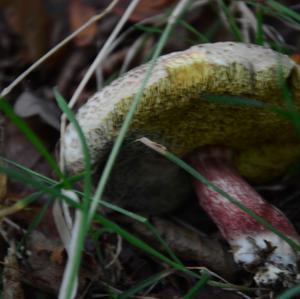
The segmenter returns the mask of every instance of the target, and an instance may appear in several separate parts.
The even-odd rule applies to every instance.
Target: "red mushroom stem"
[[[266,228],[246,213],[223,197],[223,196],[200,182],[195,180],[195,189],[201,205],[214,221],[220,230],[223,236],[228,242],[232,248],[235,261],[243,265],[247,270],[255,272],[254,279],[258,285],[272,285],[289,286],[295,283],[297,279],[297,254],[288,244],[275,234]],[[207,147],[192,156],[191,161],[193,167],[214,184],[260,216],[264,218],[278,230],[293,240],[299,241],[299,236],[293,226],[284,214],[275,207],[264,200],[238,173],[233,165],[232,156],[232,152],[228,149],[220,147]]]

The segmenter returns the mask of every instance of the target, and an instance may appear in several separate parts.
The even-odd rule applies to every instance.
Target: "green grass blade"
[[[173,28],[174,23],[169,21],[161,36],[157,45],[151,61],[150,61],[144,78],[139,89],[134,98],[131,104],[128,112],[124,120],[109,156],[105,166],[94,196],[94,200],[92,201],[89,216],[89,222],[92,220],[97,208],[99,201],[102,197],[104,192],[105,187],[111,172],[116,159],[120,151],[121,146],[128,130],[136,110],[142,97],[143,90],[145,89],[147,83],[150,78],[155,62],[159,56]],[[175,9],[178,9],[177,5]]]
[[[0,156],[0,160],[12,166],[13,166],[18,169],[26,175],[32,176],[37,178],[40,179],[41,179],[50,184],[54,184],[57,183],[56,181],[32,170],[14,161],[12,161],[3,157]]]
[[[57,181],[46,176],[42,174],[28,168],[14,161],[5,158],[0,156],[0,160],[4,162],[9,165],[10,165],[19,170],[27,176],[31,176],[43,181],[50,185],[58,184],[60,183],[60,186],[63,186],[64,182],[60,182]],[[80,173],[73,176],[66,178],[66,182],[68,185],[72,185],[82,180],[83,179],[83,175],[84,174]]]
[[[64,181],[64,176],[60,170],[58,164],[57,164],[55,159],[49,152],[37,135],[32,131],[26,123],[25,121],[15,114],[11,106],[5,99],[1,98],[0,99],[0,108],[23,133],[31,142],[35,147],[41,155],[42,155],[52,168],[57,176],[62,180]]]
[[[285,108],[287,109],[272,105],[258,100],[244,97],[227,95],[216,95],[204,94],[206,95],[201,95],[201,99],[203,99],[213,103],[226,105],[251,107],[264,109],[276,114],[285,119],[293,123],[297,129],[300,136],[300,115],[296,108],[294,104],[288,103],[289,107]]]
[[[166,150],[166,148],[160,145],[153,142],[146,138],[143,138],[139,140],[149,147],[153,149],[178,166],[184,170],[202,183],[209,187],[212,190],[218,193],[223,196],[223,197],[249,215],[263,226],[271,231],[278,236],[287,243],[294,249],[297,251],[300,251],[300,244],[289,238],[284,234],[272,226],[270,223],[248,208],[239,201],[218,187],[203,176],[196,170],[188,164],[172,153]]]
[[[281,4],[276,1],[266,1],[262,2],[262,0],[258,5],[257,1],[249,0],[245,2],[247,3],[255,8],[259,5],[263,14],[266,15],[282,20],[292,25],[297,26],[299,25],[300,15],[296,12]],[[275,48],[279,46],[281,49],[280,40],[279,42],[274,44]],[[269,44],[273,46],[273,42],[269,40]]]
[[[289,114],[288,117],[290,121],[291,122],[292,122],[297,131],[300,137],[300,114],[294,102],[294,100],[292,94],[284,77],[282,65],[279,60],[277,71],[278,78],[278,82],[281,88],[283,99],[284,99],[287,106],[287,110]]]
[[[174,252],[167,243],[160,235],[156,228],[147,220],[145,223],[146,227],[150,230],[154,237],[157,239],[164,249],[172,259],[174,261],[178,264],[184,266],[184,265],[179,259]]]
[[[157,258],[162,261],[176,269],[186,272],[188,270],[181,264],[179,264],[168,258],[158,251],[153,248],[143,241],[127,231],[122,228],[117,224],[113,222],[105,217],[99,214],[95,214],[95,220],[102,224],[103,226],[108,228],[112,230],[117,233],[130,243],[152,256]]]
[[[117,299],[125,299],[130,298],[139,292],[148,287],[157,283],[164,278],[172,273],[172,271],[168,270],[162,272],[151,276],[141,282],[138,283],[133,287],[124,292],[120,295],[115,298]]]
[[[5,206],[1,207],[0,212],[0,220],[1,220],[5,217],[13,214],[19,212],[28,206],[39,198],[41,194],[38,192],[36,193],[35,193],[25,197],[24,198],[19,200],[15,203],[9,206]]]
[[[63,187],[65,184],[65,182],[60,182],[59,185],[53,184],[52,186],[47,184],[47,185],[42,181],[32,177],[20,174],[19,172],[14,170],[15,169],[10,168],[0,165],[0,172],[2,172],[6,174],[13,179],[23,184],[25,184],[51,196],[59,198],[61,200],[63,200],[71,206],[78,209],[81,209],[81,205],[73,201],[73,200],[66,196],[61,193],[59,189]]]
[[[42,207],[39,212],[34,218],[33,220],[28,227],[25,233],[20,240],[17,245],[17,252],[23,246],[27,239],[30,234],[37,228],[44,216],[50,205],[52,201],[53,200],[48,200]],[[43,194],[41,192],[37,192],[33,194],[30,196],[38,197]]]
[[[85,167],[84,168],[84,195],[83,208],[87,210],[88,210],[89,206],[89,198],[91,197],[92,191],[92,184],[91,180],[92,176],[92,170],[90,154],[88,146],[83,132],[77,120],[64,99],[58,91],[58,90],[54,89],[54,94],[57,101],[58,105],[60,108],[65,114],[70,122],[74,127],[79,138],[82,149],[83,154]]]
[[[281,4],[277,1],[271,0],[267,0],[267,2],[268,6],[272,8],[276,11],[281,15],[284,15],[294,20],[299,23],[300,23],[300,14],[297,13],[297,12],[290,9],[286,6],[283,4]]]
[[[293,296],[300,294],[300,285],[298,285],[296,286],[291,288],[283,292],[283,293],[276,297],[276,299],[285,299],[296,298]]]
[[[211,189],[220,194],[225,198],[245,212],[262,225],[277,235],[287,243],[293,248],[298,251],[300,251],[300,244],[299,244],[287,237],[281,232],[274,228],[270,223],[242,204],[237,200],[224,191],[213,184],[193,168],[173,154],[169,152],[165,153],[165,157],[188,172],[195,178],[200,181]]]
[[[129,232],[119,226],[119,225],[103,216],[99,214],[95,214],[94,220],[98,222],[105,227],[115,232],[125,239],[128,242],[134,246],[140,249],[147,254],[165,263],[175,269],[182,271],[195,278],[200,279],[202,276],[188,269],[180,264],[173,261],[162,254],[158,251],[154,249],[146,243]],[[256,289],[232,284],[228,283],[222,283],[214,280],[210,280],[206,283],[211,286],[228,289],[237,289],[247,291],[252,291]]]
[[[263,13],[263,9],[262,9],[260,4],[258,2],[256,5],[256,22],[257,28],[255,38],[255,43],[259,45],[264,45],[265,43],[264,33],[263,29],[263,25],[264,17],[263,19],[264,14]]]
[[[196,36],[198,39],[200,43],[208,43],[210,42],[206,35],[201,33],[194,27],[185,21],[186,20],[181,19],[177,22],[181,25]]]
[[[222,95],[206,94],[202,94],[204,95],[200,95],[201,99],[214,103],[219,104],[229,105],[238,106],[245,106],[250,107],[263,108],[267,107],[267,104],[261,101],[254,99],[245,97],[228,95]]]
[[[226,17],[231,31],[236,40],[237,41],[242,42],[244,41],[243,36],[236,22],[236,20],[225,3],[224,0],[220,0],[220,5]]]
[[[74,291],[81,262],[83,249],[84,249],[84,241],[89,228],[88,218],[90,206],[90,199],[92,191],[92,170],[89,149],[83,132],[78,122],[65,101],[58,91],[54,89],[54,93],[58,104],[61,109],[66,115],[68,119],[73,126],[79,138],[83,153],[85,166],[84,177],[84,193],[82,205],[83,209],[82,211],[77,210],[76,213],[71,240],[71,244],[73,244],[68,251],[69,256],[61,286],[59,297],[61,296],[61,292],[64,292],[66,298],[71,298]],[[76,235],[74,233],[76,228]]]
[[[143,32],[150,33],[154,33],[161,34],[163,30],[158,27],[152,26],[148,26],[141,24],[136,24],[135,23],[134,28]]]
[[[202,275],[198,282],[195,284],[183,298],[184,299],[192,299],[199,294],[199,292],[207,283],[210,277],[209,273],[205,270],[202,273]]]

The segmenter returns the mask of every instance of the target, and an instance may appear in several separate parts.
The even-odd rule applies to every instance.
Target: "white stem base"
[[[297,259],[298,261],[297,253],[284,241],[279,237],[271,232],[263,232],[253,235],[241,236],[230,241],[230,244],[234,252],[233,251],[234,258],[236,262],[243,265],[247,270],[255,272],[254,281],[260,286],[277,286],[288,287],[294,285],[299,280],[297,277]]]

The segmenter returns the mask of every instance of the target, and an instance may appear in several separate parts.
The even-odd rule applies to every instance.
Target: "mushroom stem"
[[[240,264],[247,270],[255,273],[254,279],[257,284],[263,286],[284,287],[289,286],[295,283],[297,278],[297,254],[288,244],[275,234],[267,229],[246,213],[230,202],[221,195],[200,182],[195,180],[195,188],[200,203],[203,208],[211,217],[217,225],[223,236],[228,242],[232,249],[235,261]],[[293,240],[299,241],[299,237],[295,229],[284,214],[275,207],[267,202],[241,177],[233,166],[232,155],[232,151],[226,148],[218,147],[208,147],[198,151],[192,156],[191,161],[192,165],[205,177],[218,187],[230,195],[260,216],[265,219],[277,229]]]

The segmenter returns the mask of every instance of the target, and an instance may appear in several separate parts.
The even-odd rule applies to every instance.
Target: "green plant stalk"
[[[192,33],[198,38],[201,43],[208,43],[210,42],[208,38],[207,39],[206,35],[201,33],[195,28],[185,21],[180,19],[178,23]]]
[[[263,45],[264,45],[265,41],[263,27],[263,11],[260,4],[258,2],[256,5],[256,21],[257,27],[255,39],[256,44]]]
[[[57,101],[58,105],[62,111],[67,117],[70,122],[74,127],[79,137],[80,143],[81,145],[84,158],[84,190],[83,205],[83,209],[84,211],[88,211],[89,207],[89,198],[91,197],[92,191],[92,184],[91,180],[92,176],[92,170],[90,154],[88,146],[83,132],[76,118],[68,106],[68,105],[57,89],[54,89],[54,94]]]
[[[114,231],[122,237],[128,242],[134,246],[140,249],[144,252],[157,259],[165,263],[173,268],[181,271],[195,278],[200,279],[202,276],[194,272],[178,263],[173,261],[162,254],[158,251],[154,249],[146,243],[124,229],[114,222],[99,214],[95,214],[94,220],[100,223],[103,226]],[[234,289],[248,291],[253,291],[257,288],[251,288],[232,284],[228,283],[223,283],[211,280],[207,282],[208,285],[220,288],[229,289]]]
[[[278,1],[271,0],[267,0],[267,4],[276,11],[287,16],[292,19],[299,23],[300,23],[300,15],[296,12],[290,9],[284,5],[279,3]]]
[[[235,19],[228,8],[224,1],[225,0],[220,0],[220,5],[228,21],[230,29],[234,36],[237,41],[242,42],[243,42],[243,36],[239,28],[236,23]]]
[[[44,216],[46,212],[53,200],[53,198],[50,199],[52,200],[48,200],[48,202],[44,204],[37,215],[30,224],[27,229],[25,233],[17,244],[17,249],[15,250],[19,251],[21,247],[22,246],[23,246],[26,241],[27,237],[37,228]],[[33,195],[31,196],[39,194],[38,195],[42,194],[41,192],[37,192],[38,193],[31,194]]]
[[[74,127],[79,136],[83,152],[84,158],[85,167],[84,178],[83,209],[81,213],[79,229],[76,235],[77,240],[75,244],[79,245],[78,242],[84,243],[84,239],[88,231],[89,224],[87,220],[91,193],[92,189],[91,179],[92,175],[90,156],[88,147],[82,130],[79,124],[74,115],[70,110],[67,104],[61,95],[60,95],[56,89],[54,92],[59,106],[65,114]],[[65,287],[68,291],[68,297],[73,289],[76,276],[79,270],[81,258],[81,254],[83,247],[75,249],[71,248],[71,250],[76,252],[71,253],[69,258],[68,265],[68,271],[64,280],[66,284]],[[182,264],[166,243],[162,239],[151,224],[147,220],[145,223],[151,231],[160,242],[173,259]]]
[[[165,147],[161,145],[151,141],[145,137],[138,140],[147,146],[151,148],[187,172],[202,183],[209,187],[212,190],[218,193],[233,204],[249,215],[263,226],[271,231],[278,236],[288,244],[296,251],[300,251],[300,244],[291,239],[286,236],[281,232],[272,226],[270,223],[250,209],[248,208],[239,201],[228,194],[207,179],[192,167],[188,164],[172,153],[168,151]]]
[[[102,198],[104,191],[106,185],[116,159],[120,151],[120,149],[133,117],[141,99],[143,91],[145,88],[147,83],[150,78],[155,62],[159,56],[173,28],[174,24],[173,19],[171,18],[164,30],[160,38],[151,61],[150,62],[148,67],[144,78],[138,91],[135,96],[127,114],[119,132],[104,168],[102,175],[99,182],[92,202],[90,207],[89,216],[88,222],[90,223],[94,216],[100,199]],[[182,7],[176,6],[173,13],[177,10],[181,10],[182,11],[185,6],[187,6],[189,1],[184,1]],[[177,14],[180,15],[179,11]]]
[[[104,226],[111,229],[120,235],[133,245],[141,249],[145,252],[158,259],[172,267],[181,271],[193,273],[193,277],[194,276],[199,278],[199,276],[193,272],[186,269],[184,265],[178,263],[168,258],[158,251],[153,248],[143,241],[137,237],[123,229],[117,224],[111,221],[105,217],[99,214],[95,214],[95,220],[102,224]]]
[[[199,280],[189,291],[183,298],[184,299],[193,299],[197,294],[198,296],[199,291],[207,284],[210,278],[210,277],[209,273],[205,270],[204,270],[200,279]]]
[[[82,149],[84,157],[85,170],[84,173],[84,191],[81,205],[83,210],[76,210],[74,229],[73,227],[71,242],[75,246],[71,246],[68,252],[69,256],[65,272],[64,273],[61,290],[65,290],[65,298],[71,298],[75,290],[75,286],[81,262],[82,254],[84,247],[84,240],[88,231],[89,226],[88,221],[90,199],[92,191],[92,184],[91,180],[92,176],[92,171],[90,155],[87,143],[82,130],[77,120],[65,101],[58,91],[54,90],[55,97],[59,106],[75,129],[78,135]]]
[[[281,19],[291,24],[295,25],[299,25],[300,21],[300,14],[279,3],[276,1],[266,1],[262,2],[262,0],[259,4],[263,13],[263,14],[272,16],[276,18]],[[258,3],[257,4],[258,1],[249,0],[245,1],[245,2],[251,6],[256,7],[257,7]],[[269,45],[273,43],[269,41]],[[278,42],[277,44],[276,42],[276,46],[279,46]]]
[[[61,193],[61,192],[57,190],[58,188],[55,184],[53,185],[46,185],[40,181],[32,179],[31,177],[26,177],[28,176],[21,175],[16,171],[10,168],[5,167],[0,165],[0,172],[6,173],[9,176],[22,183],[28,184],[27,185],[42,191],[54,197],[56,197],[66,201],[69,205],[75,208],[81,209],[81,206],[77,203],[72,200],[68,197],[62,194]],[[65,186],[65,182],[59,182],[59,187],[61,188]]]
[[[94,219],[100,223],[109,230],[117,233],[134,246],[174,268],[183,271],[192,276],[199,279],[200,276],[184,267],[180,262],[174,261],[166,257],[158,251],[154,249],[146,243],[141,240],[122,228],[118,225],[104,217],[96,214]],[[63,183],[53,181],[57,183],[46,187],[40,183],[32,185],[36,187],[43,190],[30,195],[37,197],[44,192],[48,194],[54,198],[58,198],[60,195],[64,200],[67,199],[68,204],[77,209],[82,208],[76,203],[60,193],[57,189],[61,188]],[[150,225],[152,224],[147,224],[148,220],[144,217],[121,208],[114,205],[101,200],[101,204],[107,207],[134,219],[146,225]],[[253,288],[247,288],[240,286],[229,284],[216,282],[211,280],[209,281],[209,285],[222,288],[233,289],[249,290],[253,290]],[[10,168],[8,172],[6,168],[4,172],[15,179],[17,175],[20,182],[24,182],[25,176],[21,175]],[[78,176],[71,179],[75,182],[82,176]],[[154,226],[152,230],[155,230]]]
[[[147,221],[144,223],[149,230],[150,230],[153,235],[160,243],[164,249],[175,262],[183,266],[185,265],[179,260],[179,259],[167,243],[160,235],[156,228],[148,221],[148,218]]]
[[[287,299],[294,298],[294,296],[300,294],[300,284],[298,284],[298,285],[287,290],[283,292],[283,293],[276,297],[276,299]]]
[[[32,194],[18,201],[14,204],[10,206],[7,206],[1,207],[0,212],[0,222],[3,218],[18,212],[24,209],[29,205],[38,199],[38,198],[41,194],[41,192],[37,192],[37,193]]]
[[[129,289],[124,292],[116,297],[116,299],[125,299],[130,298],[140,291],[141,291],[145,288],[150,286],[156,283],[160,280],[170,275],[174,271],[170,270],[166,270],[166,271],[161,272],[151,276],[140,282],[136,285],[133,287]]]
[[[287,110],[289,113],[289,119],[294,125],[297,131],[299,136],[300,136],[300,115],[295,105],[293,97],[288,87],[286,80],[284,79],[282,65],[279,60],[277,71],[278,77],[278,82],[281,88],[281,90],[282,94],[287,106]]]
[[[65,177],[64,176],[60,170],[59,167],[54,158],[49,152],[37,135],[31,130],[24,120],[23,120],[18,116],[14,113],[13,109],[9,103],[3,98],[0,97],[0,108],[14,123],[31,142],[42,156],[43,156],[52,168],[57,176],[63,181],[65,181]]]
[[[22,176],[25,178],[29,176],[31,177],[35,177],[43,181],[51,186],[56,184],[60,187],[64,186],[64,182],[59,182],[44,175],[28,168],[18,163],[5,158],[0,156],[0,160],[5,162],[7,164],[11,165],[25,173],[25,176]],[[83,175],[84,174],[80,173],[73,176],[71,176],[67,178],[66,179],[67,184],[71,185],[78,182],[78,181],[82,180]]]
[[[294,124],[298,131],[299,136],[300,134],[300,115],[295,106],[286,86],[287,91],[282,91],[286,100],[286,104],[287,108],[283,108],[275,105],[268,104],[258,100],[249,98],[237,96],[223,95],[215,95],[207,94],[201,95],[201,98],[208,101],[218,104],[237,106],[256,107],[254,108],[264,109],[270,112],[277,114],[282,118],[287,120]]]
[[[54,184],[58,182],[54,180],[45,176],[18,163],[5,158],[5,157],[0,156],[0,160],[4,162],[6,163],[4,164],[8,164],[17,168],[23,172],[26,173],[27,176],[34,176],[50,184]]]

